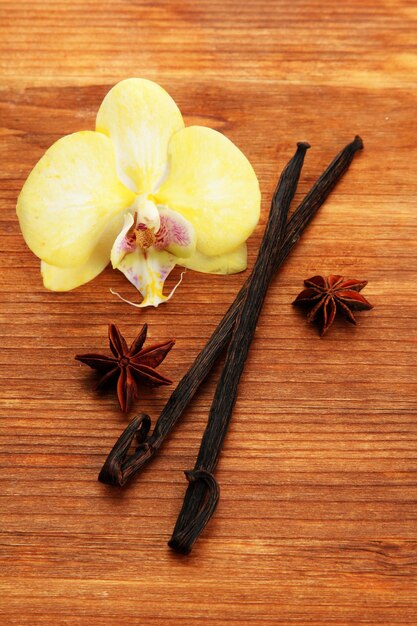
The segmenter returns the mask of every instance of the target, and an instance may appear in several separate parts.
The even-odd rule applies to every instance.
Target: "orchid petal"
[[[177,264],[186,268],[196,271],[213,274],[231,274],[240,272],[245,270],[247,266],[247,244],[243,244],[231,252],[221,255],[208,257],[197,251],[190,258],[176,258]]]
[[[102,134],[90,131],[84,131],[63,137],[51,146],[33,169],[25,183],[18,199],[17,211],[23,235],[30,249],[47,264],[64,268],[80,268],[81,275],[85,271],[81,267],[89,260],[109,223],[134,202],[135,195],[117,179],[114,148],[110,140]],[[92,276],[96,270],[89,268],[86,275]]]
[[[41,260],[41,271],[44,287],[49,290],[58,292],[63,291],[68,291],[76,288],[90,281],[100,274],[109,263],[109,256],[96,260],[94,252],[92,256],[84,265],[74,268],[62,268],[50,265]]]
[[[168,142],[173,134],[185,126],[180,111],[171,96],[159,85],[146,79],[130,78],[117,83],[105,97],[98,112],[96,122],[96,130],[108,136],[113,142],[116,148],[117,166],[120,179],[130,188],[137,193],[151,193],[156,189],[166,172]]]
[[[116,236],[120,229],[123,217],[119,215],[109,224],[93,252],[87,262],[80,266],[73,268],[63,268],[51,265],[41,260],[41,270],[44,286],[48,289],[54,291],[68,291],[76,288],[90,281],[102,272],[109,263],[111,250]]]
[[[169,161],[169,174],[158,191],[154,194],[156,203],[165,205],[182,214],[194,227],[197,238],[197,249],[203,254],[209,256],[218,256],[232,251],[245,242],[253,231],[258,221],[260,212],[260,190],[254,170],[245,156],[230,140],[220,133],[209,128],[197,126],[192,126],[181,130],[172,136],[168,147]]]

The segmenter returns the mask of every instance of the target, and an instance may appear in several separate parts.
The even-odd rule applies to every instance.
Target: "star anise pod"
[[[321,327],[321,335],[323,336],[331,326],[338,311],[347,320],[353,324],[357,324],[352,311],[369,310],[373,308],[363,295],[359,293],[367,284],[368,281],[359,281],[355,279],[346,279],[339,275],[331,275],[326,278],[322,276],[315,276],[304,281],[306,288],[298,295],[293,304],[299,306],[312,307],[310,312],[307,318],[309,322],[316,321]]]
[[[142,349],[147,333],[147,323],[143,326],[140,332],[129,348],[118,328],[115,324],[109,324],[109,342],[113,357],[92,353],[91,354],[77,355],[75,359],[84,363],[99,372],[100,378],[95,389],[103,389],[117,381],[117,394],[121,410],[126,413],[131,409],[133,402],[138,396],[139,387],[141,383],[147,386],[152,387],[172,384],[171,380],[158,372],[156,368],[164,359],[175,343],[174,339],[154,344],[146,348]]]

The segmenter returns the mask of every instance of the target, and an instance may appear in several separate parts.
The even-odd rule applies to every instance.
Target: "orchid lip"
[[[152,201],[141,197],[134,204],[134,213],[130,210],[126,216],[124,226],[115,241],[112,251],[112,260],[113,266],[121,271],[142,295],[143,299],[139,306],[157,306],[171,297],[175,289],[166,297],[163,293],[164,282],[177,263],[177,258],[190,256],[195,252],[196,240],[193,227],[182,215],[162,205],[157,205]],[[155,223],[154,214],[156,210],[158,214],[159,230],[149,224],[151,220]]]

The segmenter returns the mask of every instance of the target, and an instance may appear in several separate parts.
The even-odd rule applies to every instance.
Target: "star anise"
[[[174,339],[154,344],[146,348],[142,349],[147,333],[147,323],[143,326],[140,332],[129,348],[124,338],[115,324],[109,324],[109,338],[110,348],[114,356],[112,357],[93,353],[75,356],[76,360],[80,361],[99,372],[100,378],[95,389],[103,389],[117,381],[117,394],[121,410],[126,413],[131,409],[133,402],[138,396],[139,387],[141,383],[147,386],[152,387],[172,384],[171,380],[158,372],[156,368],[164,359],[175,343]]]
[[[373,308],[363,295],[359,293],[367,284],[368,281],[359,281],[355,279],[346,279],[339,275],[331,275],[326,278],[321,276],[315,276],[304,281],[306,288],[298,295],[293,304],[299,306],[312,307],[310,312],[307,318],[309,322],[316,321],[321,327],[321,335],[323,336],[331,326],[338,311],[344,318],[353,324],[357,324],[352,311],[369,310]]]

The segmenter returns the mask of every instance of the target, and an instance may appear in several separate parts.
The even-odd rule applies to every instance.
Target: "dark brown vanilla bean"
[[[122,486],[142,469],[157,452],[175,425],[229,340],[233,326],[246,293],[249,282],[248,278],[222,320],[188,371],[183,377],[169,398],[156,423],[151,435],[143,438],[133,454],[129,454],[129,447],[124,448],[126,436],[132,441],[135,436],[135,428],[139,418],[134,418],[117,441],[101,470],[99,480],[104,483]],[[358,136],[339,153],[316,182],[289,220],[279,255],[276,260],[275,271],[279,269],[309,223],[348,168],[356,153],[363,148],[362,140]],[[119,454],[119,445],[124,449],[124,455]]]
[[[236,320],[228,348],[224,365],[214,396],[205,430],[196,462],[194,472],[203,471],[211,475],[217,464],[237,396],[238,385],[254,334],[257,322],[268,287],[274,275],[276,259],[279,255],[290,205],[295,193],[308,144],[300,143],[294,156],[283,171],[272,200],[270,213],[262,241],[247,290]],[[214,512],[216,507],[210,506],[211,514],[202,514],[212,500],[213,482],[218,495],[219,490],[213,475],[211,483],[204,479],[190,481],[184,500],[169,546],[180,553],[187,554],[191,551],[193,545]]]

